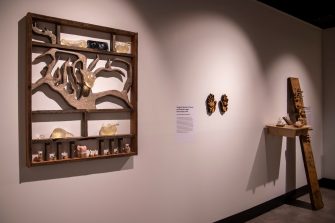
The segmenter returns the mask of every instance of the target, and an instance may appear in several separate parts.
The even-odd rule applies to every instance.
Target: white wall
[[[334,59],[335,55],[335,44],[334,40],[335,36],[335,28],[331,28],[323,31],[323,43],[322,47],[323,69],[323,87],[324,103],[323,112],[324,134],[323,138],[324,144],[323,172],[323,176],[331,179],[335,179],[335,164],[334,160],[335,154],[335,142],[333,136],[334,132],[335,120],[334,116],[335,112],[335,104],[334,100],[335,94],[333,87],[334,87],[335,79],[334,75],[335,69]]]
[[[203,2],[199,1],[138,1],[44,1],[40,0],[28,1],[13,0],[0,3],[1,45],[2,52],[0,56],[2,77],[0,95],[3,105],[0,111],[2,127],[0,131],[2,155],[0,159],[0,222],[114,222],[137,222],[141,223],[162,222],[212,222],[227,217],[278,196],[292,189],[306,184],[299,143],[284,138],[268,136],[262,131],[265,124],[274,122],[286,113],[286,79],[290,76],[299,77],[304,93],[305,104],[312,108],[312,142],[317,171],[321,178],[322,130],[321,30],[253,1],[232,0]],[[23,35],[19,22],[28,11],[41,14],[139,32],[139,155],[129,159],[125,158],[31,168],[24,168],[22,137],[24,129],[18,127],[22,125],[22,97],[18,88],[23,86],[23,73],[22,50],[18,49]],[[195,107],[195,129],[193,137],[183,141],[175,136],[175,109],[176,105],[191,105]],[[206,115],[205,102],[208,93],[214,93],[217,100],[225,92],[229,98],[229,111],[223,115],[217,112],[210,116]]]

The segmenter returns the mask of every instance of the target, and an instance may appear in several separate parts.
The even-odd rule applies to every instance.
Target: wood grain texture
[[[318,181],[317,173],[315,167],[313,154],[309,133],[299,136],[302,153],[305,170],[307,181],[309,187],[309,191],[311,202],[313,209],[318,210],[324,207]],[[292,94],[289,98],[294,99],[290,101],[293,103],[294,111],[294,115],[297,120],[302,119],[306,120],[304,124],[307,124],[307,121],[304,110],[304,104],[302,96],[302,91],[300,85],[299,79],[291,77],[292,78],[288,78],[288,86]]]
[[[134,137],[131,138],[131,151],[135,153],[137,156],[138,152],[138,147],[137,149],[138,143],[138,55],[138,35],[136,34],[134,35],[133,35],[131,40],[133,44],[132,49],[132,55],[134,55],[134,58],[130,59],[132,60],[133,74],[133,83],[131,91],[131,99],[133,107],[133,109],[131,115],[130,132]]]
[[[107,96],[111,96],[119,99],[126,103],[132,109],[132,105],[128,97],[128,93],[131,88],[133,80],[132,67],[127,61],[117,58],[116,58],[111,61],[108,60],[105,67],[97,68],[94,72],[93,70],[96,64],[99,60],[98,54],[96,58],[89,66],[87,63],[87,57],[82,54],[70,51],[60,50],[56,48],[52,48],[34,59],[33,64],[37,64],[42,62],[42,58],[50,56],[52,58],[51,62],[47,64],[41,72],[42,73],[42,77],[32,84],[32,88],[33,92],[37,91],[42,85],[46,84],[54,91],[62,96],[69,105],[76,109],[96,109],[96,101],[101,98]],[[110,90],[94,93],[90,92],[96,78],[99,76],[101,72],[112,72],[117,73],[122,76],[127,76],[122,91],[114,90]],[[54,69],[57,62],[58,62],[57,55],[61,53],[69,56],[68,60],[64,62],[61,69]],[[121,62],[126,64],[128,68],[128,71],[126,75],[118,68],[111,68],[111,62]],[[70,56],[76,56],[76,61],[70,61]],[[79,63],[81,67],[78,69],[77,67]],[[68,91],[70,87],[71,91]]]
[[[280,127],[275,125],[266,125],[266,127],[268,131],[269,134],[280,136],[290,137],[294,137],[308,134],[308,130],[311,128],[308,126],[304,126],[300,128],[297,128],[291,125],[285,125],[284,127]]]
[[[32,50],[32,45],[31,41],[32,37],[32,17],[28,14],[25,19],[26,19],[26,54],[26,59],[25,64],[26,74],[25,83],[26,87],[25,92],[25,128],[26,136],[25,145],[27,149],[26,150],[26,164],[29,168],[31,166],[32,158],[32,146],[31,142],[32,136],[32,127],[31,106],[31,93],[32,95],[31,88],[31,82],[32,64],[31,66],[32,56],[31,54]]]

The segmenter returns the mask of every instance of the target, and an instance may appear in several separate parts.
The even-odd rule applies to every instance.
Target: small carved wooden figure
[[[224,96],[223,94],[219,103],[220,109],[221,112],[223,113],[227,112],[228,108],[228,102],[229,100],[226,94],[224,94]]]
[[[34,22],[32,28],[33,32],[39,35],[45,36],[49,38],[50,38],[52,44],[56,44],[56,36],[54,35],[52,31],[48,30],[47,28],[43,28],[43,29],[38,27],[36,22]]]
[[[83,145],[84,146],[78,145],[77,144],[77,149],[76,147],[77,153],[79,158],[84,158],[88,157],[89,153],[88,155],[88,150],[87,146]]]
[[[217,102],[216,102],[213,94],[209,94],[209,96],[207,98],[206,103],[207,107],[207,111],[210,115],[211,114],[215,112]]]
[[[302,107],[303,101],[303,94],[302,96],[303,91],[299,88],[294,94],[294,96],[295,106],[297,110],[301,109],[303,106]]]

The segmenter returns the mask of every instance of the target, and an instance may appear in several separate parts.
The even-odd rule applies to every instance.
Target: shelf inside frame
[[[107,136],[96,136],[78,137],[59,138],[53,139],[54,138],[36,139],[32,139],[32,143],[34,144],[45,143],[64,142],[82,141],[85,140],[95,140],[93,139],[100,140],[108,139],[127,138],[132,138],[135,136],[132,134],[117,134],[119,135]]]
[[[101,54],[114,56],[118,56],[132,58],[135,56],[133,54],[121,53],[114,52],[110,51],[105,51],[88,48],[84,48],[69,46],[57,44],[46,43],[42,42],[32,41],[32,46],[38,47],[51,48],[55,48],[65,50],[69,50],[79,52],[84,52],[88,53]]]
[[[312,130],[310,126],[307,125],[302,127],[298,128],[292,125],[286,125],[282,127],[274,125],[266,125],[265,129],[266,128],[269,134],[278,136],[293,137],[294,137],[302,135],[307,135],[309,130]]]
[[[125,113],[134,111],[130,108],[126,108],[124,109],[80,109],[62,110],[38,110],[32,111],[33,116],[34,115],[43,114],[62,114],[81,113],[121,113],[125,112]]]
[[[118,35],[133,36],[137,34],[136,32],[127,31],[125,30],[107,27],[103,27],[103,26],[86,23],[70,20],[66,19],[62,19],[54,17],[47,16],[39,14],[28,12],[27,15],[29,17],[34,21],[38,22],[39,21],[56,24],[56,25],[65,26],[75,27],[75,28],[91,30],[95,31],[111,33],[115,35]]]
[[[106,155],[100,155],[92,157],[80,158],[71,158],[63,159],[48,161],[33,162],[32,161],[31,166],[41,166],[45,165],[58,164],[70,162],[81,161],[93,160],[102,159],[106,159],[120,157],[125,157],[134,156],[138,154],[135,152],[130,152],[128,153],[121,153]]]

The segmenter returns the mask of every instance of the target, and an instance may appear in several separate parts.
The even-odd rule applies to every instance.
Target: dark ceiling
[[[335,27],[335,1],[319,0],[257,0],[286,13],[314,25],[323,29]]]

